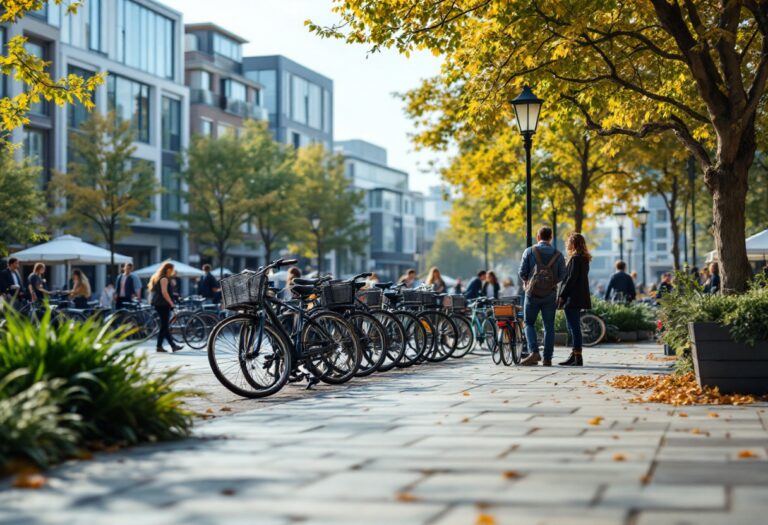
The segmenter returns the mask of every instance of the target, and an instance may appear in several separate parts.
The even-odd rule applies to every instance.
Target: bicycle
[[[498,301],[492,306],[493,316],[498,327],[497,342],[492,353],[492,358],[495,364],[503,364],[507,366],[519,364],[523,353],[526,347],[526,342],[521,315],[522,308],[518,305]]]
[[[582,345],[588,347],[594,347],[606,338],[607,327],[603,318],[596,314],[588,311],[582,311],[580,318],[580,323],[582,335]]]
[[[486,297],[480,297],[469,304],[471,314],[470,321],[474,337],[480,348],[493,353],[496,343],[496,326],[492,320],[488,318],[487,312],[492,302]]]

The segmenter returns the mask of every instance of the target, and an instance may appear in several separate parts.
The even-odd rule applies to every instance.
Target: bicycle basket
[[[320,304],[326,307],[348,306],[354,304],[356,293],[353,284],[340,281],[330,281],[320,287]]]
[[[454,311],[462,310],[466,308],[466,301],[465,297],[461,294],[451,294],[453,295],[448,295],[443,298],[443,306]]]
[[[402,292],[402,303],[406,305],[422,305],[422,297],[424,292],[413,290],[404,289]]]
[[[222,297],[222,306],[227,309],[234,310],[255,306],[262,304],[265,295],[267,283],[267,279],[264,274],[246,270],[238,274],[223,278],[220,282]]]
[[[371,289],[367,290],[362,290],[357,293],[357,297],[359,301],[366,305],[370,307],[381,307],[383,303],[383,294],[382,290],[378,289]]]
[[[514,304],[493,304],[493,314],[496,319],[503,318],[516,318],[516,311],[518,307]]]
[[[422,305],[429,307],[439,307],[441,304],[441,299],[437,297],[437,295],[433,292],[422,292]]]

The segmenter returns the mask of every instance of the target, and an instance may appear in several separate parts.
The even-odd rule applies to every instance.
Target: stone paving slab
[[[630,403],[632,394],[611,389],[606,383],[614,375],[626,373],[668,373],[667,362],[646,357],[662,353],[656,345],[640,344],[633,346],[604,346],[587,351],[587,366],[582,369],[497,367],[484,355],[383,374],[337,387],[321,386],[309,392],[294,384],[270,400],[239,400],[217,385],[201,352],[151,356],[152,367],[182,366],[189,386],[212,394],[209,398],[193,400],[193,408],[203,412],[211,407],[217,418],[198,424],[193,439],[98,455],[94,461],[68,463],[49,472],[49,487],[36,491],[19,491],[0,481],[0,525],[73,524],[196,524],[473,525],[491,517],[496,524],[600,525],[764,523],[768,507],[768,439],[766,407],[676,407]],[[739,459],[739,453],[748,448],[757,458]]]

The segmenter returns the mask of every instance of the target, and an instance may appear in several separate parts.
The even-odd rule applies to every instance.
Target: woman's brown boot
[[[581,349],[573,349],[569,357],[566,361],[559,363],[560,366],[583,366],[582,352]]]

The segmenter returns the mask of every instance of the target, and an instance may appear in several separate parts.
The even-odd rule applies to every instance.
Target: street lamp
[[[319,277],[321,273],[322,269],[322,258],[321,249],[320,234],[319,230],[320,226],[320,218],[316,215],[312,215],[311,221],[312,229],[316,237],[317,261],[317,276]]]
[[[695,203],[695,160],[692,154],[688,159],[687,168],[691,194],[691,227],[692,229],[691,234],[692,266],[696,268],[696,226]]]
[[[526,156],[526,237],[528,247],[533,246],[532,223],[531,173],[531,159],[532,137],[536,130],[543,101],[534,95],[529,86],[525,85],[522,91],[511,103],[514,109],[517,125],[520,132],[523,137]]]
[[[558,222],[557,215],[558,209],[557,209],[554,197],[549,197],[549,204],[551,209],[552,215],[553,244],[554,249],[557,250],[557,238],[558,240],[557,232],[557,228]]]
[[[619,243],[620,255],[619,259],[623,261],[624,259],[624,240],[623,236],[624,232],[624,218],[628,213],[621,211],[612,213],[614,217],[618,218],[619,228]]]
[[[646,231],[648,219],[650,212],[643,206],[637,213],[639,223],[640,221],[641,229],[642,255],[642,286],[641,288],[644,292],[647,281],[646,264]]]

